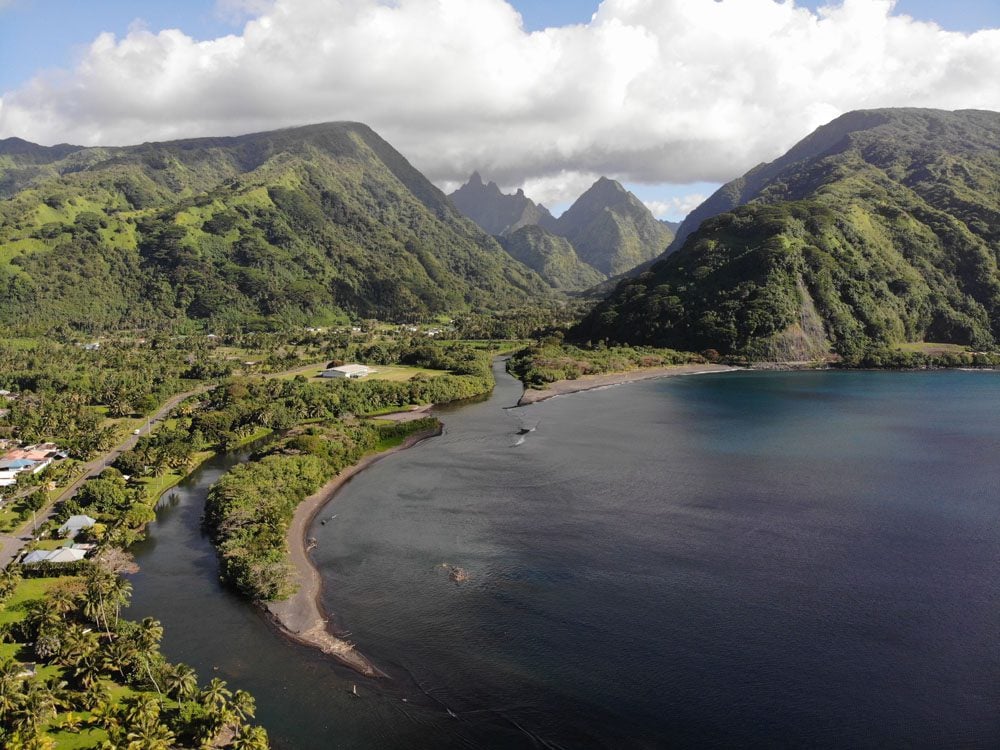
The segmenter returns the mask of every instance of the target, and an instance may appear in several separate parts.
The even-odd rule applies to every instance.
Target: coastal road
[[[129,434],[123,442],[108,452],[84,464],[82,473],[51,503],[44,509],[38,512],[34,520],[27,522],[10,534],[0,534],[0,567],[5,567],[17,557],[21,550],[32,538],[34,528],[40,526],[52,517],[59,502],[73,497],[85,481],[98,475],[115,461],[119,455],[133,448],[140,438],[151,433],[155,425],[160,423],[165,417],[185,399],[211,390],[215,386],[204,386],[172,396],[155,413],[151,414],[137,432]]]

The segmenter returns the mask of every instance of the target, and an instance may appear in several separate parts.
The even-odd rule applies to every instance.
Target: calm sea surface
[[[261,719],[280,748],[561,747],[999,747],[1000,732],[1000,373],[743,373],[675,378],[592,391],[510,411],[520,387],[501,372],[491,400],[443,411],[446,434],[386,459],[353,480],[320,516],[315,557],[326,579],[325,600],[338,626],[393,679],[367,681],[276,635],[257,612],[218,586],[216,559],[198,524],[207,487],[240,456],[218,458],[181,486],[140,549],[132,616],[155,615],[166,626],[165,653],[257,695]],[[464,568],[469,580],[453,582],[446,565]]]

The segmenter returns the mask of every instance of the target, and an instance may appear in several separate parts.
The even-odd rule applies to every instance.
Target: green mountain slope
[[[233,326],[320,323],[351,315],[403,319],[458,309],[504,309],[550,295],[550,289],[534,272],[512,259],[494,241],[456,211],[448,199],[381,138],[363,124],[337,123],[229,138],[207,138],[122,148],[39,147],[10,139],[0,144],[0,183],[7,199],[0,204],[0,324],[22,331],[44,331],[61,324],[85,330],[143,326],[172,326],[192,319]]]
[[[624,341],[698,350],[709,348],[766,359],[801,359],[831,350],[850,357],[869,348],[911,341],[936,341],[988,348],[1000,340],[1000,113],[976,111],[949,112],[903,109],[849,113],[817,131],[783,157],[726,186],[691,216],[707,215],[680,248],[636,279],[625,281],[572,332],[577,339]]]
[[[590,288],[604,280],[606,276],[580,260],[569,241],[562,237],[555,235],[536,225],[527,225],[499,238],[500,243],[512,257],[538,272],[541,277],[555,289],[566,291],[581,290]]]
[[[609,276],[624,273],[660,255],[671,241],[672,234],[666,225],[658,221],[641,201],[617,182],[606,178],[601,178],[572,205],[557,221],[553,231],[569,240],[582,261]]]
[[[503,194],[495,182],[484,184],[479,172],[474,172],[467,183],[448,196],[458,210],[488,233],[495,236],[501,236],[515,231],[524,226],[539,225],[549,229],[553,228],[555,220],[544,206],[535,204],[519,189],[514,195]]]

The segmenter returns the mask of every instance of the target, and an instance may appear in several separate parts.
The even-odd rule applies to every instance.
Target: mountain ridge
[[[572,332],[575,338],[646,343],[698,350],[707,348],[758,359],[810,358],[832,351],[851,359],[869,348],[922,340],[990,348],[1000,339],[1000,193],[995,176],[1000,172],[1000,114],[979,110],[946,111],[910,109],[851,112],[821,128],[773,163],[761,165],[718,191],[701,214],[716,210],[722,197],[749,202],[705,218],[676,251],[666,255],[637,278],[625,281]]]
[[[456,210],[448,199],[387,142],[362,123],[328,123],[239,136],[190,139],[125,147],[77,149],[40,167],[31,163],[33,151],[15,143],[25,154],[0,156],[0,188],[9,194],[0,207],[0,291],[0,320],[9,326],[42,330],[63,324],[86,329],[179,324],[186,320],[211,320],[218,324],[262,326],[363,316],[406,318],[468,308],[501,309],[550,296],[550,287]]]

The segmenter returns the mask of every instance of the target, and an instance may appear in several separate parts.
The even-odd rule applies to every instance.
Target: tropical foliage
[[[8,570],[0,584],[0,593],[5,601],[3,636],[16,650],[17,659],[0,657],[0,743],[6,748],[56,748],[53,736],[76,737],[72,746],[155,749],[217,747],[268,747],[266,732],[251,723],[255,712],[254,699],[242,690],[232,691],[218,678],[201,688],[193,668],[167,662],[158,648],[164,629],[151,617],[135,623],[120,616],[131,597],[131,584],[106,565],[88,563],[81,576],[56,580],[19,581],[17,569]]]
[[[167,328],[176,330],[190,320],[207,321],[214,327],[274,328],[347,322],[347,316],[405,320],[462,309],[506,309],[549,292],[539,277],[502,251],[493,240],[457,213],[448,200],[380,137],[363,125],[340,123],[231,138],[171,142],[116,149],[58,150],[44,166],[26,171],[23,161],[38,166],[38,155],[10,154],[0,164],[0,229],[0,324],[33,335],[61,327],[78,331]]]

